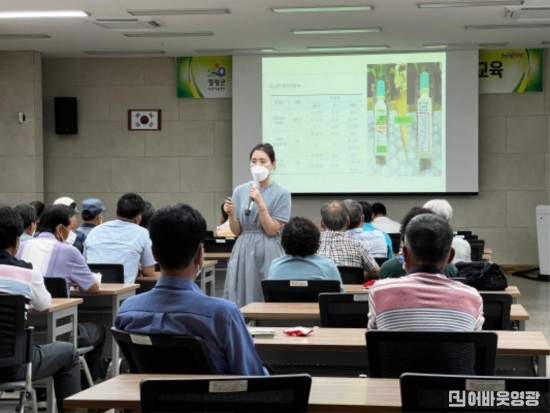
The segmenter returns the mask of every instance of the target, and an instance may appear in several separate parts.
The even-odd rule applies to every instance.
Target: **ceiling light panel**
[[[485,1],[473,0],[458,0],[456,1],[428,2],[417,3],[417,6],[422,9],[431,8],[441,8],[464,7],[477,7],[500,6],[504,6],[523,5],[525,0],[489,0]]]
[[[319,52],[344,52],[365,51],[373,51],[386,50],[390,47],[386,45],[376,45],[374,46],[315,46],[307,47],[308,51]]]
[[[22,18],[22,19],[45,18],[77,18],[88,17],[90,14],[84,11],[66,10],[62,10],[58,11],[20,11],[4,12],[0,12],[0,19],[17,19]]]
[[[52,37],[46,34],[1,34],[0,32],[0,40],[8,40],[29,39],[45,39],[50,38]]]
[[[380,28],[353,28],[349,29],[300,29],[292,30],[292,33],[296,35],[314,35],[335,34],[358,34],[376,32],[380,32],[383,30]]]
[[[343,5],[341,6],[321,6],[299,7],[274,7],[270,9],[275,13],[313,13],[336,12],[349,12],[366,11],[370,11],[375,8],[371,5]]]
[[[275,52],[275,48],[241,48],[237,49],[199,49],[194,51],[199,54],[219,55],[242,54],[252,54],[271,53]]]
[[[137,16],[169,16],[192,15],[221,15],[230,13],[230,9],[226,8],[197,8],[195,9],[132,9],[127,11],[130,15]]]
[[[527,29],[550,28],[550,22],[548,23],[534,23],[512,24],[498,24],[490,25],[492,24],[482,25],[466,25],[465,28],[467,30],[473,30],[496,29]]]
[[[161,55],[166,53],[162,50],[137,50],[133,51],[123,50],[114,50],[112,51],[84,51],[85,54],[92,56],[106,56],[129,55]]]
[[[204,31],[199,32],[135,32],[123,33],[125,37],[134,38],[166,38],[189,37],[203,37],[214,36],[214,32]]]

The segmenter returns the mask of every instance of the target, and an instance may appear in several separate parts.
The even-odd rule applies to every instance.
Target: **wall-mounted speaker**
[[[54,97],[55,123],[55,134],[78,134],[77,109],[77,99],[74,97]]]

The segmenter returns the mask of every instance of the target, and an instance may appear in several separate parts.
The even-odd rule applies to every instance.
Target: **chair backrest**
[[[25,299],[22,295],[0,294],[0,374],[3,368],[9,369],[25,363],[26,354],[25,349]]]
[[[340,282],[336,280],[268,280],[264,279],[261,282],[265,302],[317,302],[320,293],[331,292],[340,292]]]
[[[380,266],[389,259],[386,257],[374,257],[375,260],[378,265]]]
[[[401,234],[399,233],[388,233],[389,236],[392,242],[392,249],[395,254],[397,254],[399,253],[401,238]]]
[[[367,350],[371,377],[386,378],[398,378],[403,372],[441,374],[494,375],[497,344],[497,334],[493,332],[478,331],[474,332],[408,331],[381,331],[375,330],[366,332]]]
[[[362,293],[354,294],[350,293],[321,293],[318,298],[320,311],[321,327],[354,328],[366,328],[368,321],[368,293]]]
[[[306,374],[224,378],[180,379],[144,379],[140,385],[141,409],[142,413],[166,412],[306,412],[307,408],[312,378]]]
[[[343,284],[363,284],[365,281],[364,273],[364,269],[360,267],[338,266],[339,271],[342,279]]]
[[[485,242],[484,240],[478,240],[466,239],[466,241],[470,244],[471,250],[471,261],[481,261],[483,257]]]
[[[64,278],[57,277],[44,277],[44,283],[46,288],[53,298],[68,298],[69,294],[68,295],[67,284]]]
[[[236,238],[213,237],[215,238],[205,238],[204,243],[203,241],[205,252],[231,252],[234,245],[236,241]]]
[[[101,283],[113,283],[124,284],[124,268],[123,264],[88,264],[88,266],[92,272],[96,273],[99,272],[102,274]]]
[[[464,236],[468,235],[472,235],[472,231],[470,230],[458,230],[454,232],[456,233],[454,234]]]
[[[510,330],[511,326],[510,315],[512,302],[512,298],[510,294],[504,293],[495,294],[491,293],[480,293],[483,301],[483,315],[485,319],[483,326],[483,330]]]
[[[210,374],[214,372],[208,355],[200,338],[192,336],[153,335],[133,334],[111,327],[112,334],[129,365],[132,373],[184,374]]]
[[[400,377],[402,412],[492,412],[550,412],[549,402],[550,377],[516,377],[449,375],[437,375],[406,373]]]

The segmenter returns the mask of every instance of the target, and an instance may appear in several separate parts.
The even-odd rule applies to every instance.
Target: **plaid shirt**
[[[340,231],[325,230],[321,233],[320,242],[320,246],[317,254],[324,256],[332,260],[339,266],[362,267],[368,272],[377,272],[379,268],[376,262],[363,242],[347,233]]]

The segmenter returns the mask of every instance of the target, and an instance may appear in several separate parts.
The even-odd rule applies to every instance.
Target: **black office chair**
[[[550,384],[550,377],[521,377],[487,376],[444,375],[405,373],[400,378],[402,411],[407,413],[418,412],[503,412],[550,412],[549,400]],[[507,399],[508,406],[498,406],[497,391],[503,392],[500,399]],[[486,394],[484,398],[478,398],[482,391]],[[515,399],[515,406],[509,403]],[[516,397],[510,397],[513,391]]]
[[[44,277],[44,283],[46,288],[50,293],[53,298],[68,298],[69,296],[65,279],[58,277]],[[90,346],[79,347],[76,349],[79,355],[79,359],[80,367],[84,373],[87,382],[89,387],[93,387],[94,383],[88,364],[84,357],[86,354],[94,350],[94,346],[90,345]]]
[[[472,235],[472,231],[470,230],[457,230],[456,232],[455,230],[455,235],[464,236],[468,235]]]
[[[265,302],[317,302],[320,293],[331,292],[340,292],[340,282],[335,280],[268,280],[264,279],[261,282]]]
[[[185,379],[144,379],[140,385],[141,411],[145,413],[162,412],[281,412],[306,412],[307,410],[312,378],[306,374],[291,375],[221,378]]]
[[[16,412],[23,413],[26,395],[30,394],[33,413],[37,413],[37,404],[36,393],[32,385],[33,338],[33,327],[25,327],[25,298],[20,295],[0,294],[0,392],[9,391],[19,391],[19,397]],[[10,377],[12,371],[22,366],[26,365],[26,374],[24,379],[16,381],[10,380],[5,380],[4,377]]]
[[[209,357],[200,338],[192,336],[155,335],[133,334],[112,327],[111,332],[130,368],[131,373],[185,374],[210,374],[214,373]]]
[[[480,240],[466,239],[466,241],[470,244],[471,250],[471,261],[480,261],[484,258],[483,257],[485,242],[484,240]]]
[[[493,332],[447,332],[433,331],[429,332],[407,331],[382,331],[374,330],[366,332],[367,349],[370,373],[370,377],[385,378],[397,378],[405,372],[440,374],[494,375],[497,344],[497,334]]]
[[[394,253],[394,254],[398,254],[400,249],[401,235],[400,233],[388,233],[389,236],[392,242],[392,249]]]
[[[92,272],[96,273],[98,272],[102,274],[101,283],[111,283],[124,284],[124,266],[121,264],[88,264],[88,266]]]
[[[365,281],[364,273],[364,269],[360,267],[337,266],[341,276],[343,284],[363,284]]]
[[[210,252],[214,253],[219,252],[231,252],[236,240],[236,238],[214,237],[216,238],[205,238],[203,243],[205,252]]]
[[[379,267],[383,265],[382,264],[388,260],[388,258],[386,257],[374,257],[375,260]]]
[[[368,321],[368,293],[360,293],[356,294],[348,293],[322,293],[318,298],[320,311],[321,327],[354,328],[366,328]]]
[[[512,302],[512,298],[510,294],[504,293],[500,294],[486,293],[480,293],[483,301],[483,315],[485,319],[483,326],[483,330],[512,330],[512,325],[510,319],[510,315]]]

